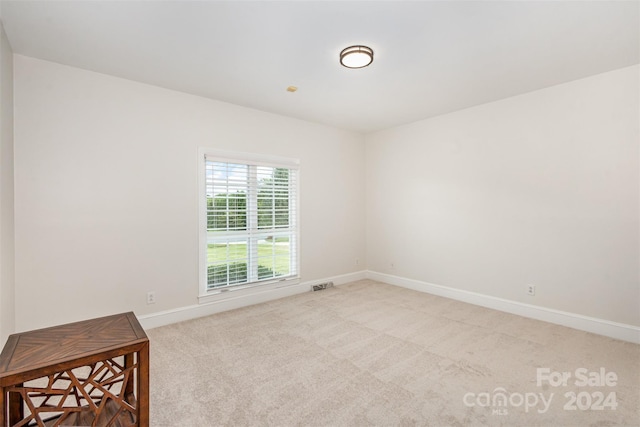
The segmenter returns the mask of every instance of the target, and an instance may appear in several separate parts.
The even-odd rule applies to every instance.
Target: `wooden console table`
[[[131,312],[11,335],[0,355],[0,427],[7,427],[32,425],[42,427],[63,425],[141,427],[149,427],[149,340],[134,314]]]

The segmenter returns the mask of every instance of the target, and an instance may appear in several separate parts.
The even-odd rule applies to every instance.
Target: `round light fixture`
[[[371,64],[373,60],[373,51],[370,47],[359,45],[351,46],[344,49],[340,52],[340,62],[344,67],[351,68],[362,68],[367,66]]]

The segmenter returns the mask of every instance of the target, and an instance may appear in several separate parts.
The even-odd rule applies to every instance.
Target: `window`
[[[297,245],[297,161],[261,161],[244,156],[237,160],[214,153],[205,153],[204,158],[204,194],[203,213],[204,221],[201,220],[202,236],[206,235],[201,243],[201,259],[206,257],[201,274],[201,296],[223,291],[273,283],[298,278]]]

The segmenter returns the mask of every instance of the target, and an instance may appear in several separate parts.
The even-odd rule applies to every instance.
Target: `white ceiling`
[[[14,52],[249,107],[357,131],[368,132],[449,112],[634,64],[640,63],[640,3],[636,1],[430,1],[351,2],[325,1],[252,2],[240,1],[12,1],[2,0],[2,20]],[[366,44],[376,51],[372,66],[354,71],[338,65],[339,50],[353,44]],[[296,94],[285,91],[290,84],[300,87]]]

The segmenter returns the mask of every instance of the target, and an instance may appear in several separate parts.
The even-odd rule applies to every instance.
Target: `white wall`
[[[35,59],[15,55],[16,321],[18,331],[133,309],[139,315],[198,304],[198,207],[197,152],[198,146],[299,158],[301,163],[301,273],[303,281],[355,272],[355,258],[365,261],[364,188],[364,139],[361,135]],[[146,306],[146,292],[155,289],[157,304]]]
[[[14,332],[15,323],[14,290],[14,191],[13,136],[13,54],[0,20],[0,346],[3,346],[8,335]]]
[[[16,331],[129,310],[141,315],[197,304],[197,146],[301,158],[302,280],[313,280],[358,271],[365,262],[369,270],[632,325],[640,325],[640,237],[639,66],[627,68],[361,137],[360,135],[26,57],[15,56],[15,197]],[[6,295],[14,289],[2,281],[2,322],[14,316]],[[156,290],[158,302],[150,307],[144,302],[147,290]],[[536,284],[537,296],[525,296],[524,284]],[[3,190],[1,201],[6,208],[10,190]],[[3,252],[2,266],[13,252]]]
[[[369,270],[454,288],[636,326],[640,325],[639,244],[639,66],[634,66],[368,135],[367,140],[367,257]],[[536,297],[525,296],[525,284],[536,284]]]

